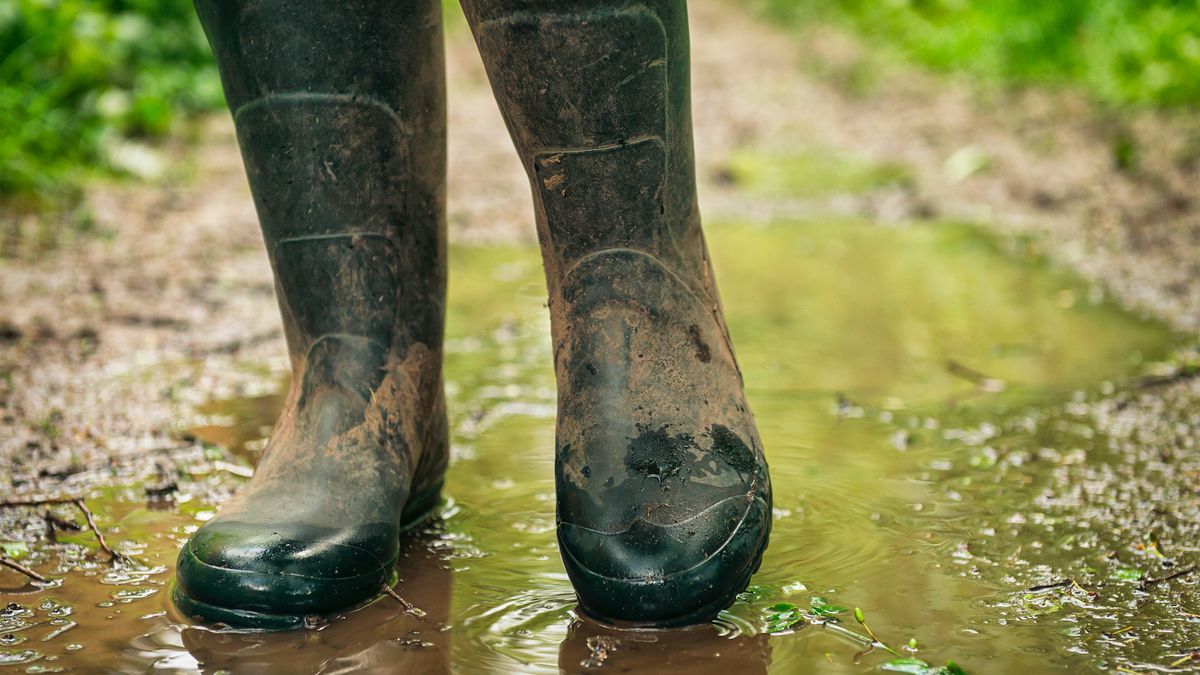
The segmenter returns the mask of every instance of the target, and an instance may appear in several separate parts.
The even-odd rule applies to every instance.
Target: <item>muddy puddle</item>
[[[554,391],[543,282],[535,248],[461,248],[453,250],[446,367],[454,452],[441,517],[413,542],[400,564],[398,589],[413,609],[387,597],[348,615],[315,621],[310,629],[279,635],[225,634],[190,625],[172,612],[167,595],[179,543],[245,479],[281,404],[280,395],[214,402],[196,412],[197,446],[155,459],[163,468],[115,467],[87,500],[114,548],[137,561],[111,566],[86,532],[58,531],[58,544],[47,543],[41,511],[22,512],[4,523],[5,550],[52,580],[46,589],[0,570],[0,671],[339,672],[376,669],[391,672],[858,672],[881,669],[931,673],[953,661],[967,672],[1188,668],[1189,650],[1200,647],[1200,593],[1189,566],[1199,561],[1195,484],[1200,472],[1178,438],[1141,438],[1121,418],[1146,408],[1140,398],[1186,339],[1108,303],[1102,290],[1047,266],[1028,241],[996,242],[967,227],[944,224],[886,228],[854,221],[711,226],[709,233],[731,327],[772,470],[776,511],[771,546],[748,592],[713,624],[686,631],[621,633],[579,620],[555,544],[552,466]],[[149,504],[147,496],[173,480],[179,491]],[[69,504],[51,509],[64,519],[80,520]]]

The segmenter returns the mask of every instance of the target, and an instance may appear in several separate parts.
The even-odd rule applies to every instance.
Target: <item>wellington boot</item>
[[[235,498],[193,534],[180,553],[174,600],[185,613],[236,627],[277,629],[301,626],[306,615],[335,612],[371,599],[391,579],[403,530],[436,507],[447,457],[447,433],[441,372],[445,274],[444,231],[444,89],[439,1],[330,3],[299,0],[199,0],[198,11],[218,59],[275,278],[294,373],[287,401],[254,476]]]
[[[669,627],[706,621],[733,601],[760,563],[771,525],[771,491],[766,463],[719,304],[696,207],[690,110],[687,20],[683,1],[657,0],[635,5],[595,0],[463,0],[496,95],[532,183],[548,286],[558,390],[556,466],[558,536],[562,557],[584,613],[607,622]]]

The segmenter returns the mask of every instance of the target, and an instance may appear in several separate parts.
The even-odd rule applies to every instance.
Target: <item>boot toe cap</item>
[[[290,524],[258,524],[229,521],[211,521],[200,528],[183,547],[178,560],[175,600],[185,613],[240,628],[290,628],[301,624],[305,615],[326,613],[357,604],[373,596],[387,579],[396,554],[385,526],[367,526],[345,530]]]
[[[706,622],[731,603],[746,586],[751,575],[757,570],[770,530],[769,494],[751,494],[727,498],[683,521],[670,524],[656,524],[639,517],[619,532],[603,532],[565,522],[559,525],[558,537],[564,561],[583,611],[601,621],[663,627]]]

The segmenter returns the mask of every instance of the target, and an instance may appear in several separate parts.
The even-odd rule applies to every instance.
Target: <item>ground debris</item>
[[[598,668],[604,665],[607,660],[617,649],[619,645],[619,641],[611,636],[600,635],[587,637],[586,645],[589,651],[588,657],[581,661],[580,665],[585,668]]]
[[[32,497],[9,499],[0,501],[0,509],[7,508],[37,507],[51,505],[70,504],[74,506],[83,514],[88,528],[92,533],[101,549],[109,556],[110,562],[117,562],[130,563],[134,562],[130,557],[111,548],[95,521],[93,514],[82,497],[58,497]]]
[[[423,619],[426,615],[425,611],[417,607],[403,597],[389,585],[385,584],[382,587],[382,592],[396,600],[404,607],[406,612],[419,619]]]

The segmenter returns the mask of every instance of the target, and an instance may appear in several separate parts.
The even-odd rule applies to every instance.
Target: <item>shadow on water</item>
[[[0,619],[0,659],[51,668],[107,663],[126,671],[337,672],[374,669],[411,672],[793,672],[809,670],[860,672],[901,656],[940,665],[952,660],[977,673],[1097,665],[1102,655],[1050,612],[1024,625],[1005,612],[1021,589],[1071,569],[1073,554],[1021,555],[1033,535],[1012,529],[1001,542],[995,525],[1033,501],[1032,478],[1010,484],[978,462],[988,444],[968,442],[991,429],[1006,439],[1003,458],[1045,455],[1063,435],[1016,432],[1026,420],[1094,392],[1115,390],[1182,341],[1163,326],[1121,311],[1105,301],[1103,291],[1049,267],[1023,242],[998,243],[967,227],[941,223],[888,229],[855,220],[763,226],[715,225],[709,233],[731,327],[772,470],[776,508],[772,544],[748,592],[712,625],[672,632],[619,632],[580,619],[555,546],[552,458],[555,399],[541,269],[534,248],[477,247],[453,249],[446,367],[453,439],[452,460],[440,522],[412,544],[400,564],[398,588],[416,612],[389,598],[285,635],[230,634],[189,625],[170,611],[166,590],[178,544],[241,482],[282,402],[278,396],[214,402],[203,412],[223,422],[193,430],[212,447],[176,461],[183,475],[179,502],[164,510],[147,510],[138,485],[116,486],[92,497],[113,534],[145,567],[116,572],[70,545],[30,553],[40,570],[66,580],[54,589],[14,588],[16,576],[0,576],[0,591],[11,606]],[[866,649],[853,607],[897,654]]]

